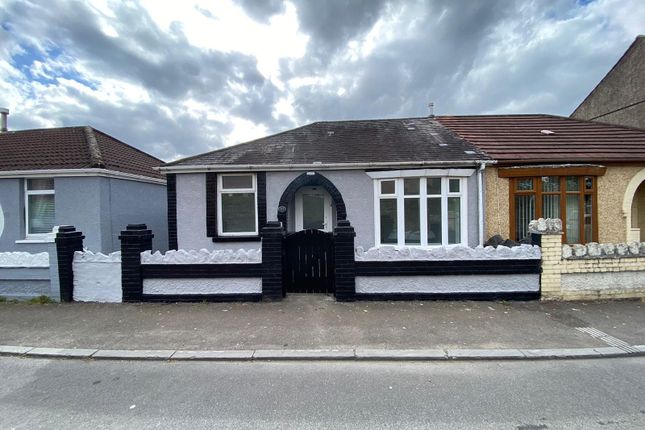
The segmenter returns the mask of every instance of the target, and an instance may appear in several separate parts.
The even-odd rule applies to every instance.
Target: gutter
[[[138,182],[143,182],[164,185],[166,185],[166,180],[140,175],[99,168],[84,168],[80,169],[51,169],[29,170],[0,171],[0,178],[22,178],[45,177],[103,177],[130,180]]]
[[[490,161],[479,160],[447,161],[432,160],[432,161],[387,162],[353,163],[319,163],[285,164],[230,164],[208,165],[166,166],[153,168],[162,172],[175,173],[197,173],[215,171],[234,171],[238,172],[247,171],[278,171],[301,170],[346,170],[369,169],[401,167],[446,166],[481,165],[481,163],[490,163]]]

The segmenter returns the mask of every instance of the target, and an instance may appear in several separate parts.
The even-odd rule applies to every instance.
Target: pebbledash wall
[[[562,224],[559,219],[533,221],[530,228],[532,234],[540,237],[542,252],[542,273],[541,280],[542,298],[546,300],[580,300],[626,298],[645,298],[645,242],[606,244],[591,243],[586,245],[562,245]]]

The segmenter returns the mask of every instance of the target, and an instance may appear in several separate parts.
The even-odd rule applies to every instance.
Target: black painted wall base
[[[258,302],[262,300],[262,294],[211,294],[179,295],[156,295],[144,294],[141,301],[148,302],[175,303],[178,302]]]
[[[541,296],[541,292],[483,292],[479,293],[398,293],[376,294],[367,294],[359,293],[355,294],[355,299],[365,301],[381,301],[424,300],[451,300],[455,301],[464,300],[489,301],[498,300],[515,300],[520,301],[539,300]]]

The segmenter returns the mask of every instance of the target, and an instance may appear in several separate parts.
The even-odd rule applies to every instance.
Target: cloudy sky
[[[251,0],[175,1],[145,0],[117,1],[95,0],[83,2],[55,0],[27,1],[0,0],[0,106],[10,108],[9,128],[18,129],[89,124],[167,161],[245,141],[318,120],[427,116],[427,102],[434,101],[436,114],[545,113],[568,115],[608,71],[638,34],[645,33],[645,2],[641,0],[556,0],[552,1],[468,0],[387,1],[383,0]]]

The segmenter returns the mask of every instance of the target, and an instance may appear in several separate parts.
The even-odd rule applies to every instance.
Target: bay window
[[[466,179],[450,177],[404,177],[381,179],[375,181],[376,202],[375,206],[376,230],[376,245],[421,246],[438,246],[466,244],[467,240],[465,229]]]
[[[518,241],[529,237],[528,226],[530,221],[539,218],[560,218],[563,222],[563,242],[572,244],[597,241],[597,207],[596,176],[577,176],[562,176],[519,177],[511,178],[510,187],[511,213],[511,238]]]
[[[51,235],[55,222],[55,198],[54,179],[50,178],[25,179],[25,214],[26,236],[29,237]]]
[[[258,234],[258,222],[256,214],[257,202],[257,183],[255,174],[222,174],[217,176],[218,182],[217,190],[218,230],[218,235],[223,236],[246,236]]]

